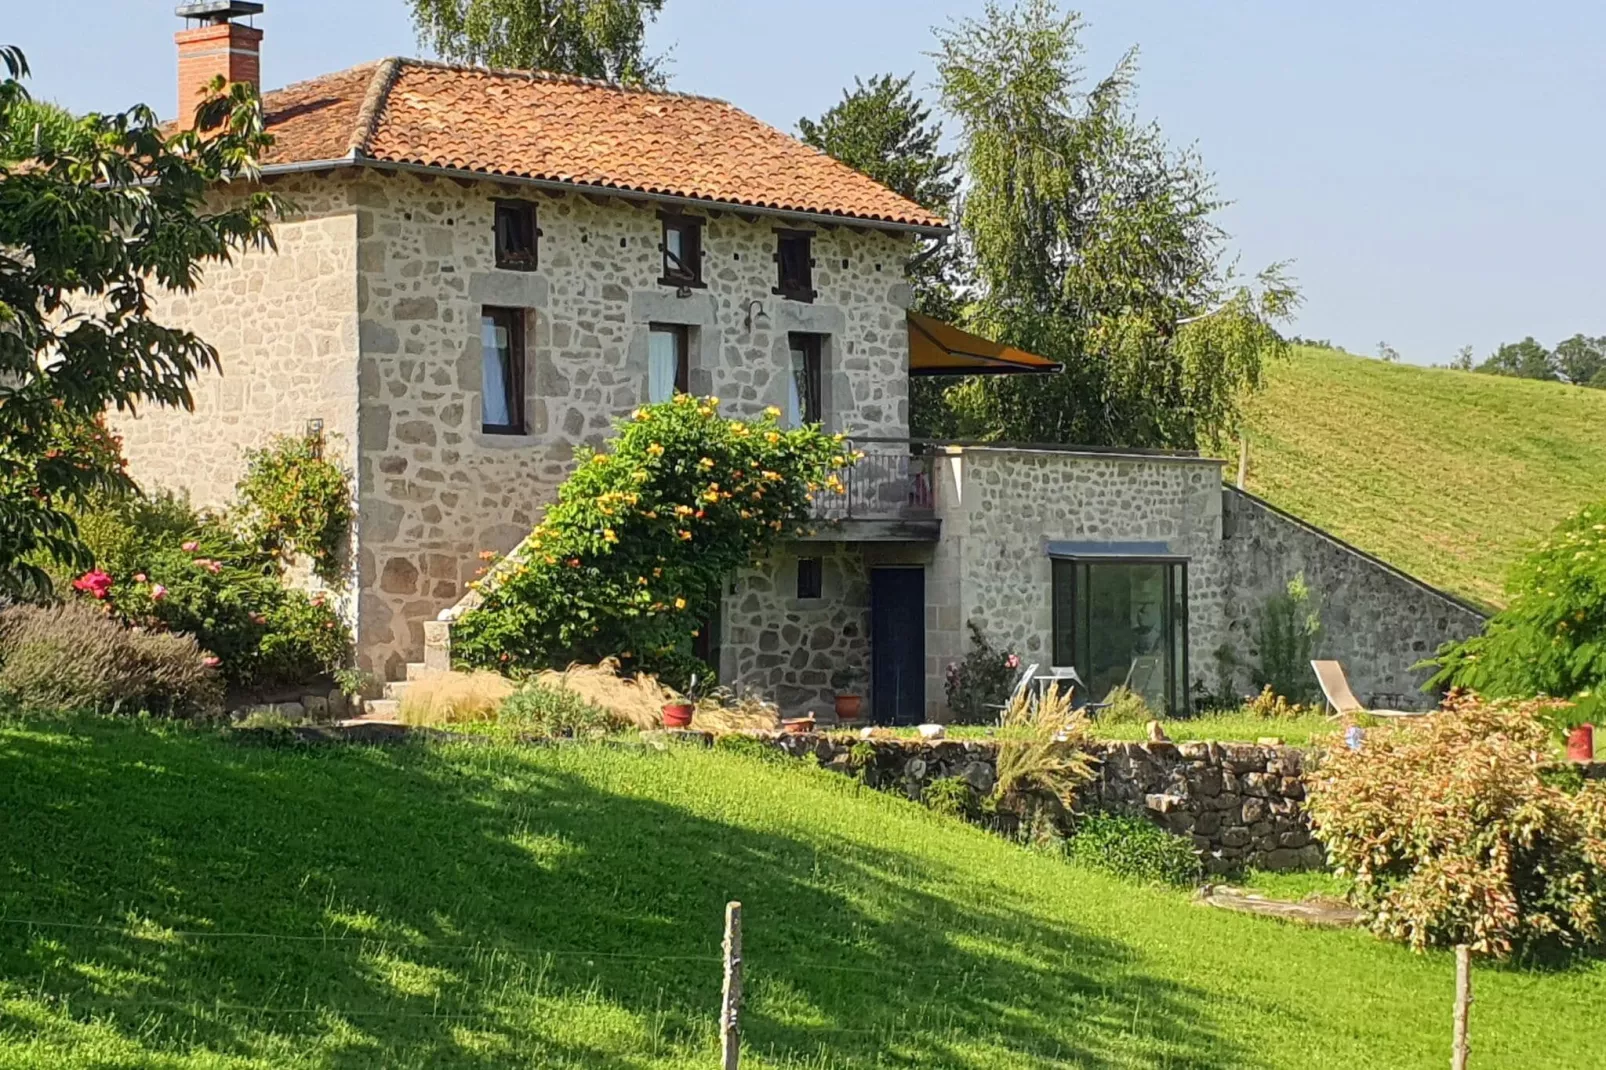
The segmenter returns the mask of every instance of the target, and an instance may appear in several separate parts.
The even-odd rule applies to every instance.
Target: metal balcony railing
[[[864,519],[891,519],[931,516],[934,507],[931,457],[919,445],[884,440],[847,442],[847,446],[864,455],[856,464],[835,472],[841,489],[821,488],[814,496],[815,516],[827,520]]]

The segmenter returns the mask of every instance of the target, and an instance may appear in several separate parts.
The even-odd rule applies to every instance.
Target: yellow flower
[[[654,457],[661,456],[664,452],[664,447],[660,444],[655,442],[649,445],[647,452]]]
[[[682,505],[675,505],[675,513],[678,515],[690,515],[693,511],[690,506],[682,504]]]
[[[731,432],[738,437],[744,437],[750,433],[749,429],[746,424],[739,421],[734,420],[730,422]]]
[[[647,582],[648,582],[645,576],[638,576],[638,585],[642,586],[646,586]]]
[[[770,481],[780,481],[782,478],[779,473],[769,470],[765,470],[762,474],[763,478]]]
[[[545,562],[550,565],[556,564],[557,558],[553,555],[548,554],[544,558]]]
[[[644,511],[642,515],[648,519],[657,519],[658,515],[655,510]]]
[[[606,463],[606,457],[601,454],[593,455],[592,463],[600,465]]]
[[[639,408],[634,411],[633,416],[636,421],[645,421],[648,417],[648,412],[643,408]]]
[[[766,441],[772,445],[778,444],[781,438],[779,433],[773,431],[766,433]]]
[[[720,404],[720,399],[716,396],[711,396],[707,399],[709,404],[716,407]]]
[[[684,610],[687,604],[685,599],[682,597],[677,597],[674,604],[677,610]]]
[[[662,567],[658,567],[653,570],[653,574],[655,578],[661,578],[662,572]]]
[[[703,496],[703,500],[709,503],[717,503],[720,499],[720,494],[716,491],[707,491]]]
[[[678,531],[679,538],[684,541],[689,541],[692,537],[692,533],[688,530],[682,529]]]
[[[772,405],[768,407],[764,410],[764,414],[772,418],[779,418],[781,414],[781,410],[777,407]]]
[[[616,534],[610,527],[603,530],[603,536],[606,543],[617,543],[618,539]]]
[[[698,463],[699,467],[705,471],[710,469],[715,465],[711,458],[705,456],[701,458]]]

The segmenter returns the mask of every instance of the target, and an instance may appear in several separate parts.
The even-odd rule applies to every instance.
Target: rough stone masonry
[[[1080,793],[1079,806],[1144,815],[1173,833],[1191,837],[1208,873],[1220,874],[1248,867],[1278,870],[1323,868],[1324,852],[1314,839],[1302,809],[1304,758],[1302,750],[1285,746],[1193,742],[1189,743],[1090,743],[1085,749],[1095,760],[1095,776]],[[963,780],[979,800],[991,791],[996,780],[997,741],[985,740],[860,739],[820,734],[781,734],[772,738],[775,746],[794,757],[814,756],[827,768],[846,773],[857,772],[869,786],[921,799],[932,782],[952,777]],[[1073,831],[1073,816],[1051,806],[1047,808],[1064,834]],[[851,751],[866,743],[874,757],[855,759]]]

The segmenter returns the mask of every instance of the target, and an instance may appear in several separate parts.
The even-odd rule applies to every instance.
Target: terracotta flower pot
[[[840,721],[853,721],[859,718],[863,701],[862,696],[849,694],[840,694],[835,696],[835,713]]]
[[[662,720],[665,728],[685,728],[691,725],[694,711],[694,707],[691,703],[677,702],[663,704],[662,711]]]
[[[782,720],[783,731],[792,734],[806,734],[813,731],[816,723],[812,715],[804,718]]]
[[[1594,747],[1593,724],[1583,724],[1572,729],[1569,733],[1567,744],[1567,756],[1569,761],[1584,763],[1594,762]]]

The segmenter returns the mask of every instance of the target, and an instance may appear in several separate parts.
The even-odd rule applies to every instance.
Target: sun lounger
[[[1310,663],[1329,706],[1334,712],[1331,716],[1362,715],[1378,717],[1413,717],[1426,715],[1429,711],[1407,711],[1368,709],[1358,702],[1351,690],[1341,664],[1332,660],[1314,660]]]

